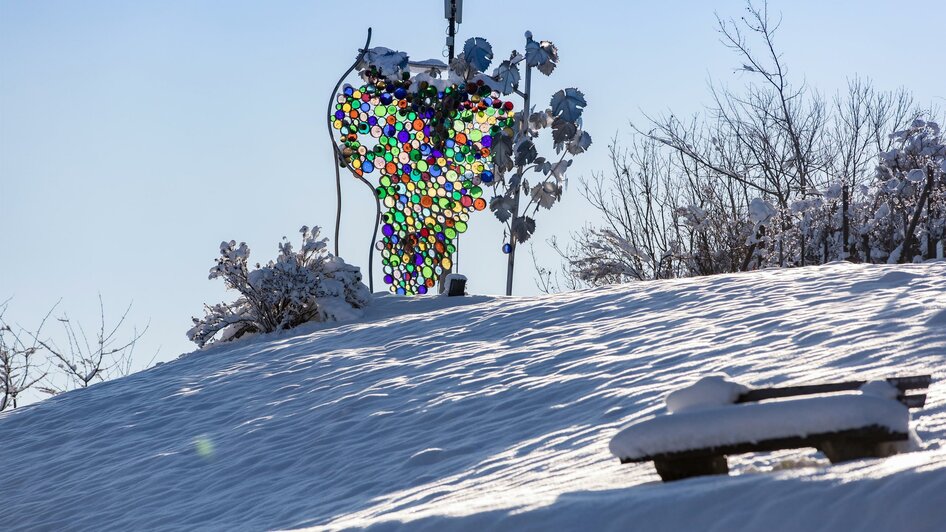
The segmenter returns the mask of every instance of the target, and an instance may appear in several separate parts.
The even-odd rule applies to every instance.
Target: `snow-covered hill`
[[[892,267],[843,264],[610,287],[544,297],[378,298],[364,320],[354,323],[310,326],[285,335],[257,338],[195,352],[150,370],[0,415],[0,528],[9,530],[256,530],[307,527],[396,529],[683,530],[942,530],[946,513],[946,262]],[[661,485],[650,464],[622,465],[608,453],[608,441],[623,424],[662,412],[664,393],[719,370],[751,386],[932,372],[934,379],[926,408],[914,412],[912,423],[925,443],[922,452],[832,466],[812,449],[731,458],[732,477],[707,477]]]

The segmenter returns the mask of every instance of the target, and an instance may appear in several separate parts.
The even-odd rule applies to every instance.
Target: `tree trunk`
[[[932,196],[934,184],[934,178],[932,168],[927,167],[927,179],[926,188],[929,192],[927,202],[927,249],[924,258],[927,259],[931,259],[936,257],[936,245],[933,233],[933,224],[934,218]]]
[[[849,251],[849,220],[848,216],[849,206],[848,187],[846,183],[842,188],[842,260],[851,260],[851,255]]]
[[[928,204],[930,198],[932,186],[932,180],[929,178],[918,202],[911,221],[905,233],[903,247],[899,261],[901,263],[912,262],[914,255],[913,249],[914,247],[914,231],[915,231],[924,208],[924,204]],[[932,175],[932,169],[928,169],[928,175]]]

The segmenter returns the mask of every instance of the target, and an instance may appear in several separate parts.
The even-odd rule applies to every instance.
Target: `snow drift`
[[[721,530],[935,530],[945,522],[946,442],[946,262],[900,266],[871,266],[846,264],[624,285],[544,297],[377,298],[361,322],[317,325],[204,349],[141,373],[0,414],[0,498],[5,530],[245,530],[368,527],[384,530],[504,529]],[[880,460],[867,460],[832,466],[812,449],[730,458],[731,477],[705,477],[662,485],[650,464],[621,466],[607,446],[620,427],[663,411],[667,392],[719,371],[755,386],[933,373],[927,407],[911,414],[923,450]]]

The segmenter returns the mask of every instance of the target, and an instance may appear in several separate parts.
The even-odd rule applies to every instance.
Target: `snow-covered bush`
[[[757,224],[755,236],[746,241],[752,248],[750,261],[746,267],[774,267],[804,264],[819,264],[846,258],[842,232],[843,220],[842,185],[836,182],[822,191],[813,188],[809,198],[795,201],[787,208],[777,209],[770,202],[756,197],[750,207],[749,217]],[[764,222],[754,220],[761,215],[768,217]],[[803,248],[805,252],[804,262],[801,256]],[[849,206],[848,216],[853,212]],[[757,213],[753,208],[760,209]]]
[[[719,22],[723,41],[740,56],[742,73],[751,79],[742,91],[713,87],[713,105],[689,121],[675,114],[647,118],[649,127],[635,127],[628,148],[618,148],[617,137],[610,146],[611,168],[585,181],[583,193],[601,217],[601,226],[589,226],[573,236],[573,243],[556,248],[565,260],[564,287],[742,271],[758,268],[814,265],[839,260],[876,263],[914,262],[946,256],[946,145],[935,119],[939,111],[919,108],[907,91],[879,91],[867,80],[856,78],[830,102],[804,84],[792,84],[773,40],[779,24],[770,19],[766,7],[747,5],[747,17]],[[539,287],[545,291],[550,269],[539,268]]]
[[[841,260],[875,263],[917,262],[946,255],[946,145],[937,122],[919,119],[889,135],[890,145],[869,157],[878,163],[864,175],[836,177],[819,174],[818,185],[809,185],[803,194],[796,188],[786,197],[767,193],[751,196],[748,189],[711,173],[695,174],[676,164],[673,151],[654,151],[647,143],[635,142],[629,150],[611,147],[613,175],[595,174],[583,192],[605,219],[604,227],[587,227],[573,237],[576,242],[560,252],[566,261],[565,275],[575,287],[641,280],[705,275],[761,268],[820,264]]]
[[[371,295],[367,287],[363,284],[360,269],[327,252],[327,239],[319,237],[319,227],[299,229],[302,236],[302,246],[297,253],[285,238],[279,245],[279,253],[276,260],[250,270],[248,264],[250,250],[246,243],[222,242],[217,263],[210,271],[209,279],[222,278],[228,288],[238,291],[241,295],[235,302],[205,305],[205,317],[193,319],[194,325],[187,333],[188,338],[200,346],[216,341],[228,341],[250,333],[262,333],[288,329],[312,321],[325,321],[343,319],[354,315],[353,310],[363,308],[369,303]]]
[[[936,245],[946,237],[946,147],[938,123],[917,119],[908,128],[890,135],[894,145],[891,150],[881,153],[874,185],[870,192],[873,215],[863,232],[872,253],[871,259],[894,263],[936,257]]]
[[[685,251],[680,252],[691,275],[709,275],[737,271],[746,260],[747,246],[746,242],[752,237],[753,223],[749,219],[734,212],[723,186],[717,181],[710,181],[711,184],[690,191],[689,204],[676,208],[674,222],[674,234],[679,234]]]
[[[814,197],[793,203],[793,214],[781,234],[798,240],[802,234],[807,238],[806,265],[844,259],[877,263],[909,262],[937,257],[941,253],[946,230],[946,147],[937,122],[917,119],[908,127],[890,135],[891,147],[877,155],[878,163],[871,182],[851,189],[847,209],[848,241],[843,243],[842,230],[844,218],[841,183],[832,184],[822,192],[814,191]]]

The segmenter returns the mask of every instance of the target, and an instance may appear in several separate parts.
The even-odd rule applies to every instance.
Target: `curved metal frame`
[[[335,234],[335,255],[339,256],[339,240],[342,200],[341,181],[339,168],[343,160],[338,146],[335,141],[332,124],[332,107],[337,96],[338,91],[345,79],[357,66],[361,62],[368,50],[373,30],[369,27],[365,44],[352,64],[339,79],[332,92],[326,112],[327,128],[332,144],[335,161],[335,169],[337,200]],[[369,288],[373,293],[373,250],[379,228],[381,212],[380,204],[375,196],[375,187],[362,176],[355,173],[349,165],[344,166],[351,171],[353,176],[366,185],[375,199],[376,215],[374,229],[369,247],[368,264],[368,272]]]

